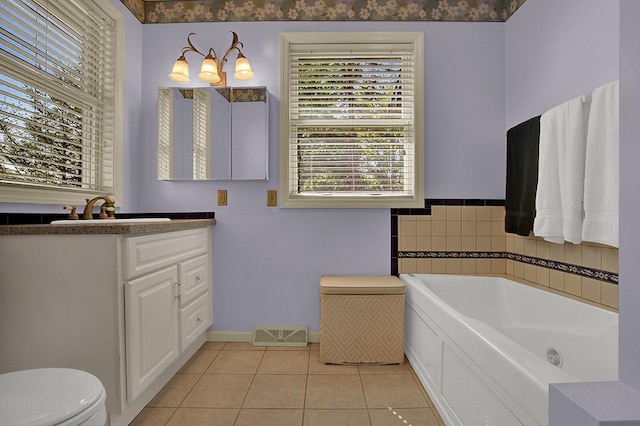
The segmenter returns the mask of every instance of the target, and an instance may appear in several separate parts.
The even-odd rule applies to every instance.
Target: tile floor
[[[132,426],[164,425],[171,426],[242,426],[246,425],[257,426],[339,426],[343,425],[356,426],[439,426],[444,425],[408,362],[401,366],[358,366],[326,365],[319,362],[319,344],[311,344],[306,347],[255,347],[248,343],[206,342],[191,359],[155,397],[133,421]]]

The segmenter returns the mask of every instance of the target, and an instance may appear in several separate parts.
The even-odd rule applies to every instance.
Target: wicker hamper
[[[402,364],[404,360],[404,301],[405,287],[402,281],[394,276],[321,276],[320,285],[320,361],[324,363],[341,364],[353,363],[364,364]]]

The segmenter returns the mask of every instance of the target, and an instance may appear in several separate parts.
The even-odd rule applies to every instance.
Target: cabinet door
[[[126,341],[128,401],[132,401],[172,363],[179,356],[179,349],[177,267],[172,267],[150,274],[129,282],[125,284],[126,324]]]

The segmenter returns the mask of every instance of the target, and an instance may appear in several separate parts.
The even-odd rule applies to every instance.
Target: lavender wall
[[[619,9],[617,0],[529,0],[507,21],[505,32],[506,54],[506,127],[510,128],[519,123],[544,112],[548,109],[581,94],[590,93],[595,87],[618,78],[619,46]]]
[[[619,328],[620,350],[620,379],[628,385],[640,392],[640,308],[640,271],[637,266],[640,249],[640,225],[637,214],[640,210],[640,193],[637,186],[640,181],[640,169],[637,164],[640,157],[640,145],[637,140],[640,133],[640,59],[640,3],[636,0],[620,0],[621,16],[620,65],[620,177],[620,283],[620,323]]]
[[[141,154],[134,186],[145,189],[139,195],[140,209],[147,211],[215,210],[218,223],[214,230],[214,329],[224,331],[250,331],[257,325],[309,325],[311,332],[319,329],[319,282],[321,274],[388,274],[390,270],[390,215],[388,209],[283,209],[266,207],[266,189],[278,189],[279,37],[281,32],[318,31],[425,31],[426,185],[428,197],[479,198],[502,198],[504,189],[504,66],[503,24],[463,23],[372,23],[264,22],[259,23],[218,23],[147,25],[143,28],[142,138],[136,148]],[[157,108],[157,86],[176,85],[167,78],[169,68],[184,45],[189,31],[198,33],[192,40],[197,45],[223,51],[231,41],[230,30],[238,33],[256,73],[250,82],[229,81],[230,85],[267,86],[271,93],[270,138],[270,182],[160,182],[155,179]],[[228,207],[216,207],[216,189],[228,189]],[[193,55],[192,67],[197,68],[199,60]],[[194,76],[191,85],[201,85]]]

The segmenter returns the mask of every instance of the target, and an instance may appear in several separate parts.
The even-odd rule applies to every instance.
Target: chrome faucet
[[[87,203],[86,204],[82,215],[82,219],[87,220],[92,219],[93,217],[92,211],[95,203],[99,200],[104,200],[104,202],[100,208],[100,212],[99,219],[115,219],[115,203],[116,201],[114,197],[109,195],[104,196],[99,196],[92,199],[86,199]]]

